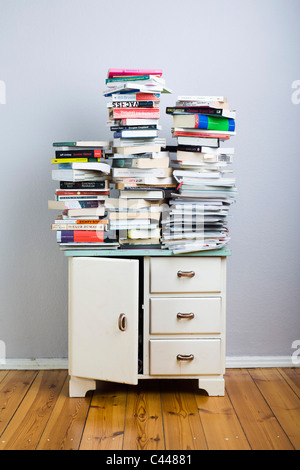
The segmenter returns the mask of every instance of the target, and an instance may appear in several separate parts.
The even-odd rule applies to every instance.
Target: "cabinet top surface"
[[[187,253],[179,254],[173,254],[173,252],[169,250],[149,249],[128,249],[106,250],[99,250],[95,249],[91,250],[68,250],[64,251],[64,255],[68,257],[77,257],[81,256],[88,257],[124,257],[147,256],[172,256],[176,257],[185,256],[231,256],[231,251],[225,248],[217,250],[207,250],[196,252]]]

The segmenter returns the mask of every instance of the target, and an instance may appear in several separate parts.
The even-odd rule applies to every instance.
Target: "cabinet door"
[[[138,260],[78,257],[70,259],[69,272],[69,370],[71,376],[133,384],[137,384],[138,358]]]

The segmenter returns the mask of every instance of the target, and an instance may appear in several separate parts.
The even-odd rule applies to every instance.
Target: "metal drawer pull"
[[[179,271],[178,270],[177,275],[179,278],[184,277],[186,277],[191,278],[195,276],[195,272],[193,271]]]
[[[126,314],[120,314],[118,322],[119,329],[122,331],[125,331],[127,327],[127,319],[125,315]]]
[[[194,313],[190,312],[192,313],[179,313],[181,312],[177,313],[177,318],[183,319],[181,318],[188,319],[193,319],[194,317]]]
[[[192,354],[188,355],[184,355],[178,354],[177,356],[177,360],[186,361],[192,360],[194,359],[194,355]]]

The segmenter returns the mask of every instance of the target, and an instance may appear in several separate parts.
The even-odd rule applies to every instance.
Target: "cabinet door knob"
[[[179,313],[181,312],[177,313],[177,318],[182,319],[193,319],[194,317],[194,313],[190,312],[192,313]]]
[[[177,275],[179,278],[184,277],[193,278],[195,276],[195,272],[193,271],[183,271],[179,270],[177,273]]]
[[[193,354],[185,355],[178,354],[177,356],[177,360],[186,361],[192,360],[194,359],[194,355]]]
[[[118,322],[119,329],[122,331],[125,331],[127,327],[127,319],[125,315],[126,314],[120,314]]]

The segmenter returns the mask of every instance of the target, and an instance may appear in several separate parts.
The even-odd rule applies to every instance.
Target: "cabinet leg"
[[[77,377],[71,376],[69,382],[69,397],[85,397],[87,391],[96,389],[96,382],[95,380],[79,378]]]
[[[209,396],[224,396],[225,394],[225,382],[223,376],[219,377],[202,377],[198,379],[198,387],[199,389],[203,389],[207,392]]]

